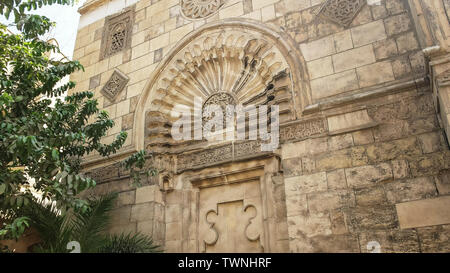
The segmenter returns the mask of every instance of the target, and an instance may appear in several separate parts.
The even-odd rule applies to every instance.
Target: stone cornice
[[[107,3],[110,1],[108,0],[94,0],[87,3],[86,3],[78,9],[78,12],[82,15],[100,6],[105,3]]]

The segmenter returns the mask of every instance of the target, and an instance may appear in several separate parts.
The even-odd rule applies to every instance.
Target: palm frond
[[[96,252],[97,248],[105,243],[105,237],[103,234],[108,228],[110,221],[110,217],[109,212],[114,208],[114,202],[117,197],[117,193],[111,193],[101,197],[89,199],[90,209],[83,213],[77,213],[73,215],[72,223],[73,227],[73,235],[75,240],[79,242],[82,247],[82,252]]]
[[[131,236],[131,233],[125,234],[123,233],[119,235],[109,235],[107,238],[107,243],[100,248],[99,251],[101,253],[148,253],[161,252],[160,247],[154,244],[152,238],[141,233],[137,233]]]

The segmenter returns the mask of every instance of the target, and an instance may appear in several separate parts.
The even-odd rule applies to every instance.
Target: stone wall
[[[449,162],[450,155],[443,131],[438,125],[430,93],[418,94],[413,91],[395,98],[372,101],[368,110],[369,114],[379,125],[373,128],[339,135],[315,138],[282,145],[282,162],[285,180],[287,219],[289,230],[290,250],[296,252],[366,252],[368,241],[378,241],[381,245],[381,252],[449,252],[449,246],[447,242],[450,230],[447,220],[442,217],[433,223],[434,227],[422,227],[432,212],[428,210],[424,211],[414,210],[415,217],[420,220],[412,226],[408,226],[408,220],[403,221],[398,205],[411,206],[415,200],[438,200],[444,205],[449,193]],[[444,209],[448,216],[448,208]]]
[[[156,143],[151,149],[157,152],[156,161],[150,160],[161,172],[158,176],[145,180],[144,187],[134,188],[126,171],[97,155],[85,159],[86,172],[99,182],[95,194],[118,190],[119,200],[113,214],[112,232],[137,231],[150,235],[168,251],[203,251],[193,232],[197,227],[191,223],[201,209],[194,206],[196,200],[201,200],[202,185],[219,185],[228,191],[225,181],[215,184],[215,177],[232,177],[244,165],[258,166],[259,162],[271,162],[263,174],[253,177],[249,170],[241,173],[247,179],[236,179],[239,183],[260,181],[261,191],[266,197],[254,207],[265,215],[258,232],[275,236],[260,235],[260,245],[265,251],[282,252],[366,252],[368,241],[379,241],[382,252],[448,252],[450,231],[449,209],[450,157],[448,142],[444,129],[448,127],[448,92],[446,66],[441,65],[445,50],[429,64],[423,49],[447,41],[448,24],[434,29],[430,18],[421,15],[421,8],[442,14],[442,6],[424,7],[411,0],[383,0],[371,5],[362,0],[346,0],[348,14],[334,13],[333,0],[215,0],[216,6],[210,7],[200,14],[189,10],[189,0],[92,0],[83,5],[74,55],[85,67],[85,72],[74,73],[70,78],[78,83],[74,91],[92,90],[102,109],[107,110],[116,124],[102,140],[109,144],[121,130],[128,132],[127,142],[115,162],[137,149],[144,148],[144,140]],[[247,28],[251,35],[263,26],[276,32],[274,46],[291,46],[284,49],[291,55],[300,55],[295,64],[286,61],[289,82],[292,105],[280,129],[281,147],[273,153],[256,153],[252,145],[237,143],[203,149],[208,143],[182,143],[165,142],[169,123],[160,112],[167,100],[154,105],[151,81],[158,80],[164,63],[174,56],[183,43],[193,46],[198,33],[209,26],[238,32]],[[146,128],[147,110],[150,117],[163,128]],[[440,74],[440,86],[433,78]],[[445,29],[438,36],[436,29]],[[259,27],[250,31],[252,24]]]

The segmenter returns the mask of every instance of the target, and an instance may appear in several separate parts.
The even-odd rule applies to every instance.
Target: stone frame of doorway
[[[166,194],[169,199],[171,194],[183,192],[182,198],[179,198],[179,204],[181,208],[181,220],[176,224],[167,222],[166,216],[166,250],[180,252],[200,252],[199,230],[200,190],[203,187],[224,185],[234,183],[243,183],[259,179],[260,190],[261,194],[263,235],[261,242],[265,252],[289,252],[288,234],[285,204],[285,200],[277,200],[276,196],[275,187],[282,187],[277,190],[283,195],[284,187],[283,179],[280,170],[280,160],[275,154],[271,156],[242,162],[237,162],[227,163],[219,166],[207,168],[197,171],[191,171],[181,174],[177,180],[182,184],[182,188]],[[174,232],[180,233],[177,240],[170,240]]]

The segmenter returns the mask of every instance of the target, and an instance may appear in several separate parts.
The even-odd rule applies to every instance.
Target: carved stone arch
[[[311,103],[311,95],[306,64],[294,41],[286,34],[269,26],[250,19],[237,19],[233,18],[205,25],[185,37],[177,43],[153,72],[144,89],[137,106],[135,114],[133,134],[137,150],[143,149],[146,135],[150,134],[157,145],[171,145],[170,130],[173,121],[169,114],[174,102],[192,106],[194,96],[200,96],[204,100],[216,92],[231,92],[238,99],[238,103],[269,104],[267,100],[269,93],[278,92],[272,102],[280,105],[280,111],[281,123],[297,119],[305,107]]]

